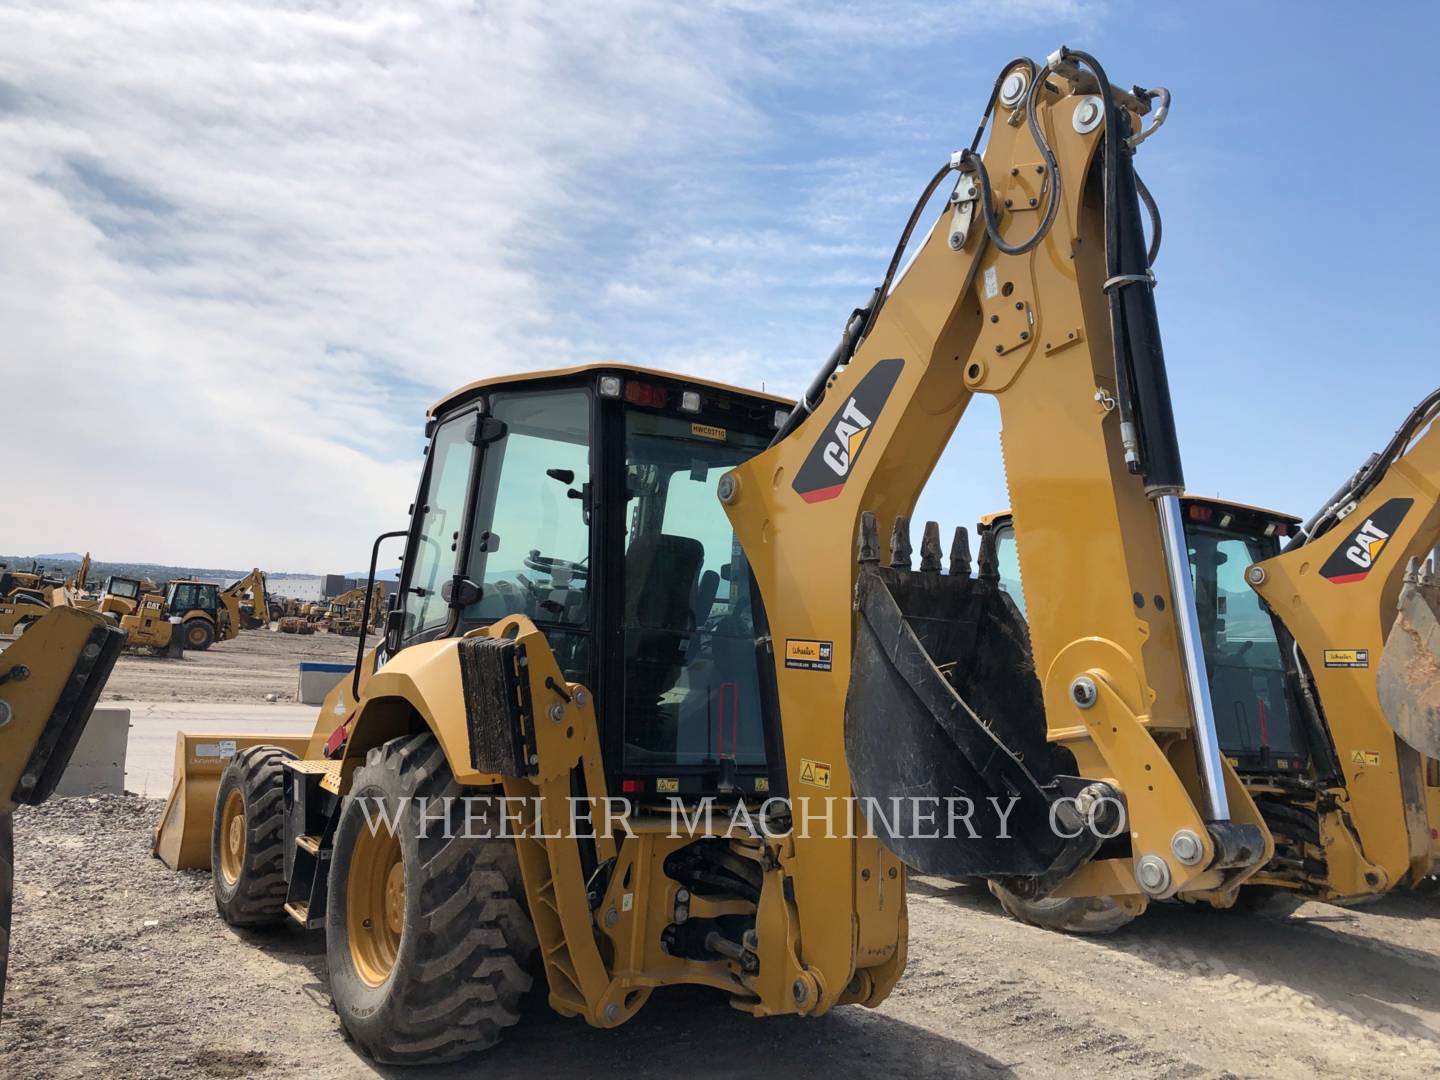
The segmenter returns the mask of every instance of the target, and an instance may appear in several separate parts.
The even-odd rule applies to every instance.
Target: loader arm
[[[1247,568],[1247,580],[1291,633],[1303,658],[1302,676],[1312,681],[1343,775],[1343,825],[1324,832],[1330,888],[1342,897],[1378,892],[1427,875],[1432,857],[1431,814],[1426,805],[1425,756],[1440,758],[1440,634],[1437,630],[1440,590],[1420,583],[1419,567],[1410,564],[1428,558],[1440,540],[1440,391],[1436,391],[1413,411],[1390,445],[1344,485],[1282,554]]]
[[[736,470],[722,493],[764,602],[766,671],[772,676],[790,796],[969,798],[980,830],[986,800],[1017,798],[1015,843],[886,836],[886,843],[922,872],[995,876],[1030,894],[1111,895],[1138,912],[1150,898],[1232,889],[1270,855],[1269,837],[1253,804],[1216,750],[1202,656],[1180,636],[1195,612],[1176,497],[1183,486],[1126,137],[1138,131],[1146,99],[1108,90],[1091,58],[1062,51],[1038,74],[1027,61],[1012,62],[1000,78],[983,166],[963,151],[931,187],[957,180],[950,203],[905,271],[868,311],[857,312],[843,342],[774,446]],[[1028,663],[987,573],[971,580],[968,554],[958,539],[949,575],[941,575],[938,533],[927,525],[920,572],[911,573],[907,517],[947,442],[975,394],[993,394],[999,402],[1006,473],[1026,589],[1048,601],[1030,612]],[[865,947],[868,865],[833,866],[817,840],[796,838],[796,894],[805,948],[844,930],[820,915],[843,890],[855,892]],[[1129,812],[1128,843],[1057,837],[1052,807],[1085,790],[1122,798]],[[811,647],[832,657],[821,666],[803,660]],[[927,656],[927,643],[971,650]],[[826,766],[827,783],[814,784],[816,762]],[[1007,642],[1005,655],[984,652],[996,640]],[[880,530],[862,528],[862,515],[874,514]],[[849,542],[860,532],[860,562]]]

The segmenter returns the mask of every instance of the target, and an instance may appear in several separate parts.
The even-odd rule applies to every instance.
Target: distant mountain
[[[398,582],[400,573],[400,567],[385,569],[377,569],[376,580],[380,582]],[[369,572],[368,567],[361,570],[349,572],[342,576],[362,582],[368,578]]]
[[[68,552],[64,553],[58,553],[38,554],[29,557],[43,563],[50,561],[61,561],[78,563],[82,561],[84,555],[74,552]]]

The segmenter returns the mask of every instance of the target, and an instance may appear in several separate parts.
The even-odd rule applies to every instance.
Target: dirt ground
[[[186,651],[179,660],[128,652],[120,658],[106,686],[101,702],[148,701],[209,702],[240,702],[263,701],[268,693],[281,702],[294,700],[296,662],[305,661],[354,663],[357,639],[326,633],[304,636],[257,630],[243,632],[233,641],[215,643],[206,651]],[[379,639],[371,634],[367,644],[374,645]]]
[[[752,1020],[706,991],[661,991],[626,1027],[605,1033],[540,1009],[478,1063],[423,1071],[425,1077],[736,1076],[761,1072],[800,1077],[1047,1077],[1434,1076],[1440,1066],[1440,937],[1435,931],[1436,902],[1406,896],[1350,911],[1310,904],[1286,919],[1161,908],[1108,939],[1064,938],[1005,918],[985,893],[936,879],[917,879],[910,891],[911,951],[908,972],[892,997],[877,1011],[845,1006],[820,1019]],[[149,832],[161,804],[132,797],[56,801],[17,815],[17,906],[6,1016],[0,1023],[0,1077],[35,1080],[106,1076],[119,1078],[420,1076],[421,1071],[377,1070],[347,1045],[328,1002],[322,941],[295,929],[263,934],[231,931],[215,916],[207,873],[171,873],[148,855]]]
[[[1065,937],[1021,925],[1004,916],[986,891],[937,879],[914,878],[910,891],[910,960],[905,978],[878,1011],[846,1006],[821,1019],[752,1020],[707,990],[661,990],[630,1025],[605,1033],[539,1008],[498,1048],[468,1065],[423,1071],[378,1070],[347,1045],[328,1002],[322,939],[297,930],[240,934],[215,915],[207,872],[171,873],[149,855],[149,840],[161,803],[134,797],[58,800],[16,816],[17,897],[10,981],[0,1033],[0,1079],[59,1080],[100,1075],[119,1078],[258,1077],[589,1077],[728,1077],[765,1072],[788,1076],[898,1078],[1093,1075],[1140,1077],[1434,1076],[1440,1073],[1440,910],[1440,900],[1398,895],[1355,910],[1308,904],[1286,918],[1226,914],[1163,905],[1109,938]],[[296,659],[344,660],[353,655],[354,639],[250,632],[179,662],[126,656],[118,665],[106,695],[110,700],[263,701],[266,693],[290,696]]]

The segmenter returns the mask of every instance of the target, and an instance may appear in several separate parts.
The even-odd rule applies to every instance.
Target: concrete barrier
[[[130,722],[130,710],[124,707],[96,706],[56,789],[56,796],[84,796],[102,794],[122,794],[124,790],[125,768]]]
[[[353,671],[353,665],[337,663],[306,661],[298,664],[298,677],[297,700],[300,704],[311,705],[322,704],[326,696],[342,679]]]

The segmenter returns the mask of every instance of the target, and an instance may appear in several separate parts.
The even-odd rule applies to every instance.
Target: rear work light
[[[698,392],[686,390],[682,392],[681,396],[680,407],[682,411],[693,413],[698,413],[701,408],[701,397]]]
[[[622,380],[619,376],[608,375],[600,377],[598,390],[601,397],[618,398],[622,393]]]

